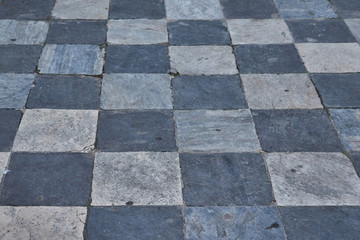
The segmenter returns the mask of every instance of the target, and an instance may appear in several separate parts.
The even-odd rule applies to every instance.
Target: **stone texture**
[[[356,38],[359,43],[360,41],[360,15],[359,18],[353,19],[346,19],[344,20],[346,24],[355,38]]]
[[[172,100],[171,91],[170,76],[165,74],[108,74],[103,77],[102,83],[101,104],[101,109],[172,109]]]
[[[0,152],[0,173],[3,173],[7,167],[8,161],[10,157],[10,152]],[[0,178],[2,178],[1,176]],[[0,181],[1,183],[1,179]]]
[[[165,0],[166,11],[167,15],[167,19],[173,20],[176,19],[222,19],[223,15],[219,0]]]
[[[139,0],[111,0],[110,7],[109,17],[112,19],[160,19],[165,18],[165,13],[164,0],[145,0],[147,1]]]
[[[331,6],[329,1],[325,0],[300,0],[302,1],[296,0],[274,0],[274,1],[278,8],[283,18],[338,18],[335,12]]]
[[[56,0],[49,0],[45,1],[41,0],[1,0],[0,19],[23,19],[44,20],[49,18],[52,10]]]
[[[284,20],[280,19],[235,19],[233,20],[227,20],[227,22],[233,45],[234,44],[277,44],[292,43],[293,41],[291,34]]]
[[[351,159],[357,173],[360,178],[360,152],[354,152],[350,154]]]
[[[264,161],[260,154],[250,153],[235,154],[233,153],[223,153],[219,154],[180,154],[184,199],[186,205],[197,206],[207,206],[262,205],[269,205],[273,199],[270,182],[266,172]]]
[[[1,204],[5,205],[20,206],[37,206],[41,205],[50,206],[87,206],[90,200],[90,193],[93,164],[93,159],[92,155],[73,153],[13,153],[8,168],[10,172],[6,174],[3,183],[1,195]]]
[[[357,43],[305,43],[301,44],[295,44],[303,61],[306,67],[309,72],[318,73],[339,73],[356,72],[360,72],[360,45]]]
[[[47,22],[39,21],[27,21],[5,20],[0,20],[0,32],[3,32],[0,36],[0,44],[15,44],[22,45],[26,44],[28,45],[43,44],[46,38],[47,32],[49,27]]]
[[[14,139],[21,119],[21,115],[22,115],[20,110],[5,110],[1,109],[0,112],[0,133],[1,131],[0,138],[0,152],[8,152],[10,151],[13,144]]]
[[[103,57],[104,53],[99,46],[91,45],[76,45],[66,44],[62,45],[52,44],[47,44],[44,48],[39,61],[38,66],[40,73],[47,74],[79,74],[94,75],[98,75],[102,74],[102,72],[104,61]]]
[[[259,19],[274,18],[278,18],[278,11],[274,4],[272,0],[220,0],[223,8],[224,14],[227,19]]]
[[[36,109],[32,110],[26,110],[18,130],[14,143],[13,151],[22,152],[65,152],[76,151],[78,152],[90,147],[94,144],[96,131],[98,111],[92,110],[69,110],[47,109]]]
[[[232,48],[229,46],[169,46],[170,57],[171,67],[177,69],[180,74],[185,75],[199,75],[234,74],[238,73],[235,62],[235,58],[232,52]]]
[[[31,87],[34,80],[34,74],[14,74],[10,73],[8,74],[0,74],[0,108],[11,108],[20,109],[24,107],[27,98]]]
[[[94,172],[94,176],[92,188],[92,205],[99,206],[124,205],[129,205],[130,202],[135,205],[181,205],[182,201],[179,158],[178,153],[160,152],[136,152],[134,153],[100,153],[96,155]]]
[[[85,223],[87,211],[85,207],[70,207],[66,208],[54,207],[9,207],[5,206],[0,208],[0,235],[2,236],[2,240],[25,239],[50,239],[59,240],[61,239],[76,240],[83,238],[83,231]]]
[[[305,206],[348,205],[360,205],[360,180],[357,175],[351,162],[346,156],[341,153],[269,153],[265,157],[268,168],[276,201],[279,206]]]
[[[360,2],[356,0],[345,0],[347,1],[339,0],[331,0],[331,1],[334,5],[338,13],[344,18],[359,18],[360,16]]]
[[[106,239],[110,240],[125,239],[157,239],[161,240],[174,239],[183,239],[183,219],[180,207],[150,207],[140,206],[138,207],[90,207],[87,228],[87,240],[91,240]]]
[[[258,239],[281,240],[286,240],[279,214],[275,207],[192,207],[190,208],[185,208],[186,238],[190,240],[199,239]]]
[[[270,74],[242,74],[241,77],[244,87],[249,107],[253,109],[276,109],[317,108],[323,108],[314,86],[306,74],[284,74],[280,75]]]
[[[54,8],[52,12],[52,16],[59,19],[108,19],[109,4],[110,0],[56,0]]]
[[[181,152],[252,152],[260,150],[259,142],[256,135],[254,125],[249,110],[234,110],[230,111],[218,110],[214,111],[208,110],[204,110],[188,111],[180,110],[175,112],[177,131],[177,143]]]
[[[19,73],[34,73],[41,51],[42,47],[39,45],[0,45],[0,73],[6,72]]]

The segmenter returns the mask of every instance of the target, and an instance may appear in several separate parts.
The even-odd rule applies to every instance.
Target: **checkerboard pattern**
[[[69,240],[130,239],[277,239],[300,240],[358,239],[360,231],[360,2],[356,0],[48,0],[1,0],[0,6],[0,167],[2,173],[0,203],[0,239],[65,239]]]

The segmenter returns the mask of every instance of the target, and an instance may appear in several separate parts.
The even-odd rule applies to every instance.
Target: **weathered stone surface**
[[[0,113],[0,133],[1,131],[0,138],[0,151],[3,152],[10,152],[20,121],[22,115],[20,110],[2,110],[1,108]]]
[[[360,152],[352,152],[354,153],[350,153],[350,155],[352,162],[359,177],[360,177]]]
[[[275,44],[292,43],[293,41],[291,34],[284,20],[280,19],[235,19],[233,20],[227,20],[227,22],[233,45],[234,44]]]
[[[181,152],[254,152],[260,150],[259,142],[256,135],[253,121],[249,110],[233,110],[229,111],[219,110],[214,111],[208,110],[202,110],[190,111],[180,110],[175,112],[177,128],[178,145]]]
[[[24,107],[27,98],[31,87],[34,80],[34,74],[14,74],[10,73],[8,74],[0,74],[0,108],[11,108],[20,109]]]
[[[96,155],[94,173],[94,178],[92,186],[92,205],[99,206],[126,205],[130,202],[135,205],[181,205],[182,201],[179,158],[178,153],[160,152],[135,152],[133,153],[100,153]]]
[[[39,0],[1,0],[0,19],[24,19],[43,20],[47,19],[51,16],[51,12],[55,3],[55,0],[45,0],[47,1]]]
[[[101,106],[102,109],[172,109],[172,102],[171,91],[170,76],[166,74],[105,74],[102,81]]]
[[[96,131],[98,111],[94,110],[75,110],[35,109],[33,110],[26,110],[18,130],[14,143],[13,151],[22,152],[57,152],[80,151],[94,144]]]
[[[0,73],[6,72],[13,73],[34,73],[39,57],[41,52],[42,46],[38,45],[0,45]]]
[[[227,19],[261,19],[278,18],[279,16],[278,11],[274,4],[272,0],[220,0],[223,8],[224,14]]]
[[[39,44],[43,44],[46,38],[47,32],[49,27],[48,23],[41,21],[28,21],[6,20],[0,20],[0,32],[3,32],[0,36],[0,44],[17,44],[21,45],[25,44],[30,45]]]
[[[235,63],[235,58],[232,52],[232,48],[229,46],[169,46],[170,57],[171,67],[176,68],[180,74],[185,75],[201,75],[234,74],[238,73]]]
[[[337,18],[337,16],[330,4],[330,2],[326,0],[305,0],[301,1],[297,0],[273,0],[279,9],[280,13],[283,18]]]
[[[360,18],[356,18],[358,19],[345,19],[345,22],[347,26],[348,26],[350,30],[357,40],[359,43],[360,41]]]
[[[109,14],[111,19],[161,19],[165,18],[165,13],[164,0],[145,0],[147,1],[139,0],[112,0],[110,4],[110,12]]]
[[[8,163],[9,158],[10,156],[10,152],[0,152],[0,174],[4,172]],[[2,176],[0,177],[1,178],[2,178]],[[1,183],[1,180],[0,181]]]
[[[275,207],[193,207],[189,208],[185,208],[186,239],[257,239],[282,240],[286,240],[284,233],[283,228],[278,211]]]
[[[360,180],[357,175],[351,162],[346,156],[341,153],[271,153],[264,156],[268,167],[268,168],[276,201],[279,206],[314,206],[337,205],[360,205]]]
[[[339,73],[356,72],[360,72],[360,45],[357,43],[304,43],[300,44],[295,44],[303,61],[306,67],[309,72],[318,73]]]
[[[331,1],[334,5],[338,13],[344,18],[359,18],[360,16],[360,2],[357,0],[345,0],[347,1],[339,0],[331,0]]]
[[[280,75],[272,74],[242,74],[241,77],[244,87],[246,93],[246,97],[250,108],[255,109],[275,109],[316,108],[323,108],[314,86],[306,74],[284,74]]]
[[[0,208],[0,235],[2,236],[2,240],[25,239],[59,239],[78,240],[83,238],[83,232],[86,219],[86,207],[66,207],[68,208],[60,207],[9,207],[5,206]]]
[[[56,0],[54,8],[52,12],[52,16],[59,19],[108,19],[109,4],[110,0]]]
[[[166,8],[167,18],[172,20],[177,19],[222,19],[223,15],[219,0],[165,0],[165,4]]]

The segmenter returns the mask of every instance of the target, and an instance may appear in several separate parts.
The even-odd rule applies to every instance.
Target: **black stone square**
[[[164,0],[145,0],[147,1],[141,0],[112,0],[110,4],[109,17],[111,19],[160,19],[165,18],[165,11]]]
[[[21,115],[22,115],[20,110],[2,110],[4,109],[0,110],[0,151],[3,152],[8,152],[10,151],[18,128],[20,123]]]
[[[47,1],[41,0],[0,0],[0,19],[17,19],[40,20],[45,20],[50,18],[52,10],[55,4],[55,0],[45,0]]]
[[[0,72],[5,73],[3,72],[16,73],[35,73],[37,63],[41,52],[42,46],[38,45],[0,45]]]
[[[272,0],[220,0],[221,4],[223,7],[223,11],[226,18],[231,19],[269,19],[274,17],[279,16],[278,11]]]
[[[359,177],[360,177],[360,152],[352,152],[354,153],[350,153],[350,155],[352,162]]]

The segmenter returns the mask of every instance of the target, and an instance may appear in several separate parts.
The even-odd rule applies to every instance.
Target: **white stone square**
[[[110,0],[56,0],[54,8],[52,12],[52,16],[59,19],[95,19],[93,20],[100,19],[108,19],[109,6]]]
[[[165,4],[167,16],[168,20],[185,19],[220,19],[224,18],[221,6],[219,0],[165,0]]]

